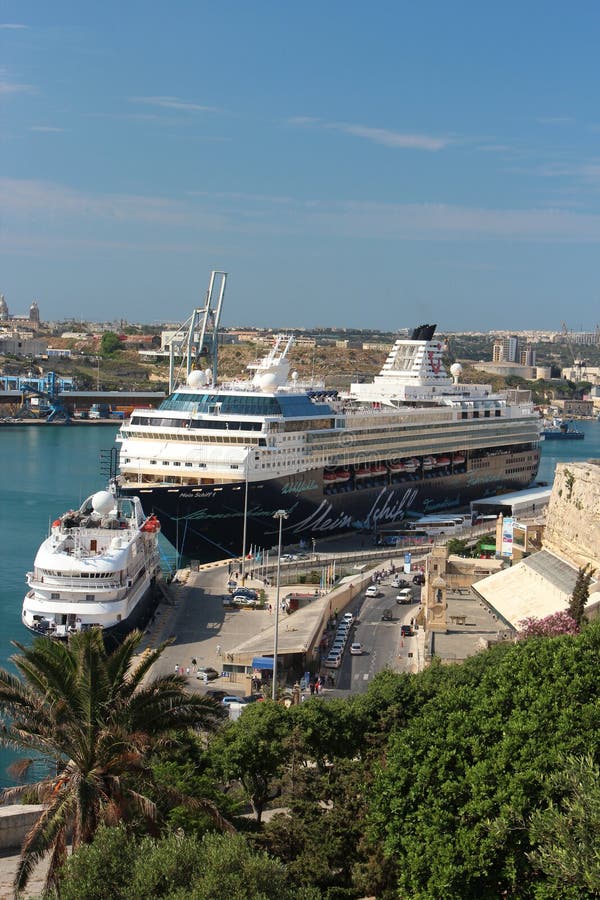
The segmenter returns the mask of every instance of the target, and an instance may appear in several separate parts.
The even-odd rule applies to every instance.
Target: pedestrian
[[[175,673],[178,674],[179,672],[179,664],[175,664]]]
[[[315,685],[313,681],[311,680],[309,684],[309,688],[311,696],[314,695],[315,691]]]
[[[217,656],[221,656],[221,645],[219,644],[217,644],[216,649]]]
[[[186,667],[186,675],[189,679],[190,674],[190,666]]]
[[[191,661],[192,665],[194,668],[195,669],[197,665],[197,661],[195,657],[192,657]]]

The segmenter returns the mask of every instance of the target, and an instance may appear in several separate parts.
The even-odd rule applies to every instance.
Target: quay
[[[273,653],[275,630],[276,566],[270,565],[266,587],[261,579],[246,577],[245,586],[265,591],[266,609],[230,607],[226,604],[232,562],[226,560],[178,571],[146,632],[141,651],[172,639],[156,666],[158,675],[178,670],[188,676],[191,689],[204,690],[207,686],[195,676],[198,667],[216,668],[220,677],[207,685],[238,695],[251,694],[252,677]],[[423,568],[426,556],[440,541],[410,548],[361,547],[365,537],[353,536],[327,540],[327,548],[305,560],[281,564],[280,602],[289,594],[300,593],[314,598],[289,615],[279,608],[278,655],[282,671],[309,672],[316,676],[321,670],[320,645],[331,619],[360,607],[366,587],[372,583],[373,572],[391,568],[402,578],[406,551],[412,551],[410,579],[415,572]],[[427,658],[424,628],[419,628],[416,634],[418,646],[410,653],[403,653],[404,645],[401,640],[385,664],[394,670],[417,672]],[[304,573],[331,569],[335,563],[336,570],[349,573],[327,594],[314,584],[307,584],[301,577]],[[399,607],[394,599],[389,601],[394,608],[398,637],[401,623],[408,624],[418,611],[415,606]],[[468,539],[475,539],[490,529],[480,525],[469,529]],[[383,589],[392,585],[389,573]],[[331,673],[335,682],[336,670]]]

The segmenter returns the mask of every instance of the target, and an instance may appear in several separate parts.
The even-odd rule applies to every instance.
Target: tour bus
[[[469,517],[458,515],[445,517],[439,516],[426,516],[413,522],[412,524],[414,529],[426,533],[429,537],[440,535],[453,535],[461,532],[466,524],[470,524]]]

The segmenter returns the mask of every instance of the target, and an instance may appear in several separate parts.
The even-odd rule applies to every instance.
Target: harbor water
[[[2,552],[2,577],[0,581],[0,667],[9,666],[9,657],[16,649],[10,645],[11,639],[29,644],[31,637],[22,624],[20,616],[23,595],[26,589],[25,573],[32,568],[34,558],[40,543],[47,534],[50,522],[67,509],[76,507],[90,494],[106,486],[106,476],[102,473],[100,461],[101,453],[112,448],[117,427],[86,425],[76,426],[8,426],[0,428],[0,537]],[[595,420],[578,422],[578,426],[586,433],[583,441],[544,441],[538,480],[552,484],[556,462],[566,462],[600,457],[600,423]],[[0,750],[0,787],[13,783],[5,768],[15,757],[7,751]]]

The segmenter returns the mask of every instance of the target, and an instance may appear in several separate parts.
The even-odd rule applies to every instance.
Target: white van
[[[413,601],[413,593],[411,588],[408,587],[401,590],[396,597],[396,602],[399,604],[411,604]]]

